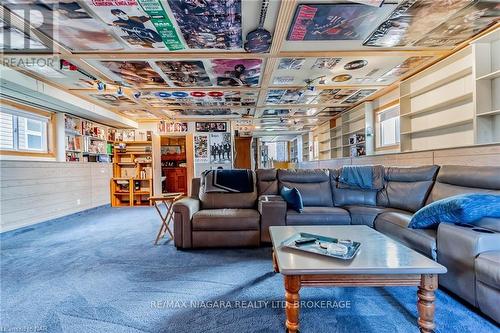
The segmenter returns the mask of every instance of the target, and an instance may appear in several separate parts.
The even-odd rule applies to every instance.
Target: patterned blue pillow
[[[500,217],[500,195],[472,193],[454,196],[442,199],[434,202],[422,208],[415,213],[410,222],[409,227],[417,229],[437,228],[440,222],[453,223],[471,223],[479,220],[484,217]]]
[[[287,203],[289,207],[295,210],[300,213],[303,211],[303,201],[300,192],[295,188],[291,189],[285,186],[281,189],[280,193],[283,198]]]

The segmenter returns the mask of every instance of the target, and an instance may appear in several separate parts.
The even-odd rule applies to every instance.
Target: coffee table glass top
[[[367,226],[353,225],[346,226],[270,226],[270,233],[277,262],[280,273],[287,275],[326,274],[441,274],[446,272],[446,268],[438,263]],[[352,260],[337,259],[287,248],[280,246],[284,241],[299,232],[304,232],[341,239],[348,239],[362,243],[358,252]]]

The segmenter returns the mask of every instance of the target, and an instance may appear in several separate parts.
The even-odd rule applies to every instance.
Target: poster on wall
[[[106,50],[106,51],[123,49],[122,45],[107,31],[106,25],[92,17],[85,9],[81,7],[77,1],[67,0],[36,1],[10,0],[8,1],[2,1],[2,5],[13,11],[25,11],[30,13],[30,20],[33,24],[37,21],[37,29],[72,50]]]
[[[181,42],[173,24],[162,5],[161,0],[92,0],[89,4],[94,12],[107,24],[112,27],[115,33],[132,48],[160,49],[179,50],[184,49],[183,43]]]
[[[231,139],[231,133],[210,133],[210,163],[215,164],[224,164],[231,163],[232,158]]]
[[[100,64],[119,77],[122,82],[139,88],[163,87],[166,85],[164,79],[150,66],[148,62],[142,61],[101,61]]]
[[[480,1],[471,6],[465,8],[459,11],[454,15],[436,28],[425,35],[425,37],[416,42],[414,45],[424,47],[454,47],[485,29],[500,19],[500,3],[497,1],[485,2],[487,1]]]
[[[188,132],[188,123],[184,122],[173,122],[164,120],[160,120],[158,124],[158,130],[160,134],[173,133],[184,133]]]
[[[175,86],[180,87],[197,87],[212,86],[212,84],[202,61],[162,61],[156,63],[164,73],[165,73]]]
[[[198,49],[237,49],[242,47],[241,0],[235,0],[188,1],[185,0],[167,0],[179,27],[189,48]]]
[[[195,163],[209,163],[208,148],[208,135],[195,135],[194,138],[194,148],[195,152],[194,155]]]
[[[227,130],[227,123],[225,122],[196,122],[195,128],[197,132],[226,132]]]
[[[385,5],[380,8],[352,3],[350,4],[301,4],[297,6],[296,12],[287,36],[287,40],[292,41],[334,40],[357,40],[365,38],[373,29],[373,25],[378,23],[380,18],[388,14],[396,5]]]
[[[258,86],[261,71],[262,59],[214,59],[212,62],[212,71],[216,78],[216,84],[219,86],[242,86],[253,87]]]
[[[447,20],[448,17],[473,2],[470,0],[450,0],[446,1],[424,0],[406,0],[395,9],[388,19],[380,24],[362,44],[366,46],[391,47],[398,46],[406,46],[411,45],[426,35],[432,27],[434,27]]]

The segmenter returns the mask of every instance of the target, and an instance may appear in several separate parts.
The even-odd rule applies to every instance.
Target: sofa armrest
[[[174,242],[176,247],[181,248],[192,248],[192,233],[191,220],[193,216],[200,208],[200,199],[189,198],[184,198],[174,203],[173,209],[174,225]]]
[[[483,252],[490,251],[500,250],[500,232],[484,228],[478,226],[441,223],[438,228],[437,237],[437,256],[438,262],[447,267],[448,272],[439,277],[440,284],[460,296],[473,305],[477,306],[475,282],[475,274],[474,267],[476,257]]]
[[[286,223],[287,204],[280,195],[261,195],[258,200],[258,209],[261,216],[261,242],[271,242],[269,231],[269,226],[284,226]]]

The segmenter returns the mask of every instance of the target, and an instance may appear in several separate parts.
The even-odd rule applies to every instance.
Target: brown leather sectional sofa
[[[175,245],[180,248],[243,246],[257,246],[270,242],[268,228],[272,225],[328,225],[365,224],[446,266],[449,272],[440,277],[440,284],[481,310],[500,324],[500,309],[497,304],[500,297],[500,219],[485,218],[472,225],[442,223],[437,229],[409,229],[408,225],[413,214],[423,206],[440,199],[458,194],[475,192],[500,194],[500,167],[434,166],[404,168],[385,166],[383,174],[383,187],[379,190],[363,190],[352,188],[339,182],[340,169],[321,170],[317,169],[289,170],[257,170],[254,192],[233,194],[227,193],[205,193],[203,180],[193,179],[193,196],[177,202],[174,207],[174,225]],[[289,208],[279,195],[281,186],[295,187],[300,191],[304,204],[304,210],[301,214]]]

